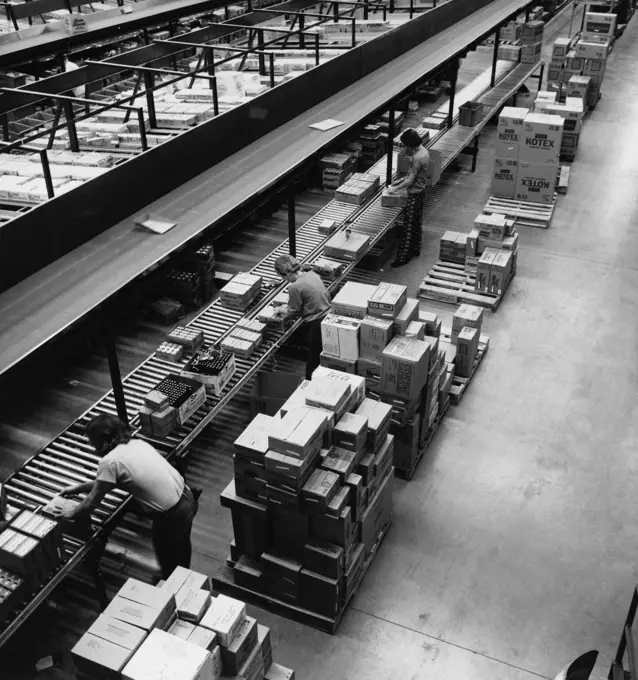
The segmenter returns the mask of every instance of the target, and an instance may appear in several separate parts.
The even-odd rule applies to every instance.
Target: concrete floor
[[[638,520],[632,504],[638,481],[637,445],[638,313],[638,22],[635,18],[610,57],[601,102],[585,124],[567,195],[560,198],[550,230],[522,228],[518,273],[498,313],[486,317],[484,329],[491,337],[491,348],[461,406],[452,410],[412,482],[396,482],[394,524],[336,636],[331,637],[259,611],[259,617],[274,627],[275,656],[305,680],[448,678],[452,680],[528,680],[533,677],[554,677],[565,664],[589,649],[601,650],[595,678],[605,678],[618,641],[638,571],[636,564]],[[475,205],[477,215],[488,193],[494,129],[482,137],[483,152],[476,175],[454,187],[458,204]],[[412,291],[434,255],[431,247],[408,272]],[[550,34],[566,34],[570,16],[558,19]],[[456,224],[463,231],[471,224]]]

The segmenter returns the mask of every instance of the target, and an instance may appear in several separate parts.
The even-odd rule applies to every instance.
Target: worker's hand
[[[57,517],[63,519],[71,520],[75,518],[77,513],[76,512],[76,508],[71,508],[64,510],[57,514]]]
[[[76,491],[75,490],[75,485],[74,485],[63,488],[58,495],[61,497],[65,498],[70,496],[75,495]]]
[[[386,190],[388,194],[392,194],[395,193],[396,189],[395,189],[394,185],[389,185],[391,186],[387,187],[387,190]]]

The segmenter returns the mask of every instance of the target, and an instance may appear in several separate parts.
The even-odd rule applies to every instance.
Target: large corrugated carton
[[[332,309],[333,313],[338,315],[361,319],[367,316],[368,300],[375,291],[377,286],[352,282],[347,282],[339,292],[332,300]]]
[[[555,194],[556,180],[558,169],[558,165],[538,164],[520,161],[519,166],[516,188],[515,199],[524,201],[548,204],[552,202]],[[558,148],[560,152],[560,141]]]
[[[327,354],[349,360],[356,360],[359,356],[359,333],[361,324],[358,320],[346,317],[329,314],[321,321],[321,328],[323,351]]]
[[[519,155],[519,151],[523,133],[524,120],[528,112],[527,109],[520,107],[506,107],[502,109],[498,122],[498,133],[496,151],[496,156],[502,158],[510,158],[517,159]]]
[[[563,120],[559,116],[531,113],[526,118],[524,124],[524,131],[519,158],[519,177],[521,172],[521,163],[525,162],[540,165],[557,165],[559,160],[560,146],[563,129]]]
[[[510,198],[514,198],[518,171],[518,160],[513,158],[500,158],[495,158],[494,167],[491,185],[491,194],[498,197]]]
[[[428,343],[414,339],[399,336],[394,338],[384,351],[382,357],[381,380],[381,391],[386,394],[395,396],[405,399],[416,399],[425,385],[428,374],[430,348]]]
[[[582,35],[585,39],[589,39],[595,37],[613,38],[615,35],[617,19],[617,14],[613,13],[585,12]]]
[[[392,338],[394,330],[394,322],[389,319],[376,318],[371,316],[366,316],[361,323],[360,332],[360,341],[359,352],[361,357],[379,362],[383,351]]]

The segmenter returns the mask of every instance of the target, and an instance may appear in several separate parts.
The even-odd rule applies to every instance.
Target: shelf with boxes
[[[163,680],[168,677],[189,680],[232,678],[239,680],[294,680],[294,671],[274,663],[270,629],[246,614],[246,603],[225,596],[212,594],[210,577],[178,566],[168,579],[154,586],[129,578],[106,608],[71,650],[77,680],[92,680],[96,678],[120,678],[124,680]]]
[[[474,228],[468,233],[448,231],[441,238],[438,262],[428,273],[418,287],[418,298],[456,304],[464,302],[496,311],[516,272],[518,252],[518,237],[513,220],[499,214],[481,214],[475,219]]]

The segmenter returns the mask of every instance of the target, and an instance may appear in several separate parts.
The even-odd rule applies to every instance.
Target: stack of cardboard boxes
[[[18,608],[22,601],[39,589],[66,560],[61,525],[56,520],[28,510],[7,509],[3,501],[4,509],[1,514],[0,529],[0,622],[4,621],[6,616]],[[4,496],[4,490],[0,486],[0,496]]]
[[[224,307],[245,312],[252,304],[261,292],[262,278],[256,275],[242,272],[234,276],[229,283],[220,290],[220,299],[221,303]]]
[[[419,449],[437,418],[446,409],[451,379],[443,365],[444,354],[438,350],[438,337],[440,333],[440,321],[436,315],[420,311],[418,300],[407,297],[407,289],[403,286],[383,283],[377,286],[348,282],[334,298],[332,308],[333,313],[324,323],[324,344],[321,362],[323,366],[364,377],[368,396],[391,406],[392,420],[392,432],[396,438],[394,462],[397,468],[408,471],[418,455]],[[339,335],[339,342],[335,341],[335,335]]]
[[[368,168],[375,164],[381,157],[385,153],[387,136],[384,136],[380,126],[376,124],[370,124],[365,127],[360,134],[359,140],[362,146],[362,150],[361,161],[364,168]]]
[[[534,105],[534,111],[538,113],[561,116],[564,120],[560,151],[560,158],[564,160],[573,160],[576,152],[585,111],[583,99],[579,97],[566,97],[564,103],[557,103],[557,93],[540,91]],[[576,81],[578,77],[573,77],[572,81]]]
[[[235,582],[238,586],[333,620],[354,592],[374,552],[380,535],[390,522],[392,511],[393,436],[389,435],[390,408],[370,403],[365,398],[364,378],[319,366],[309,381],[303,381],[273,418],[259,413],[235,443],[235,478],[222,494],[222,505],[231,509],[234,537],[230,548]]]
[[[601,89],[606,67],[607,58],[616,28],[617,14],[585,12],[583,31],[577,40],[562,38],[554,43],[551,62],[548,71],[548,85],[568,97],[580,97],[585,107],[594,108],[600,98]]]
[[[537,113],[529,113],[526,109],[505,107],[499,116],[497,150],[492,185],[492,195],[501,197],[537,203],[553,203],[559,164],[564,122],[560,116]]]
[[[521,34],[522,49],[521,54],[521,62],[525,64],[533,64],[540,60],[542,48],[543,33],[544,25],[542,21],[531,21],[522,25]]]
[[[356,205],[361,205],[367,201],[375,192],[378,189],[380,181],[379,176],[367,173],[355,173],[335,191],[335,200],[338,201]]]
[[[105,677],[126,680],[162,680],[167,677],[183,680],[217,680],[223,676],[238,677],[248,680],[294,680],[294,672],[273,663],[270,630],[246,615],[245,603],[222,595],[215,597],[210,591],[210,582],[207,576],[179,566],[168,579],[156,587],[129,578],[104,611],[75,646],[71,653],[79,680]]]
[[[324,156],[320,159],[320,168],[322,179],[322,183],[324,190],[336,190],[349,177],[353,170],[350,155],[342,153],[332,153]]]

